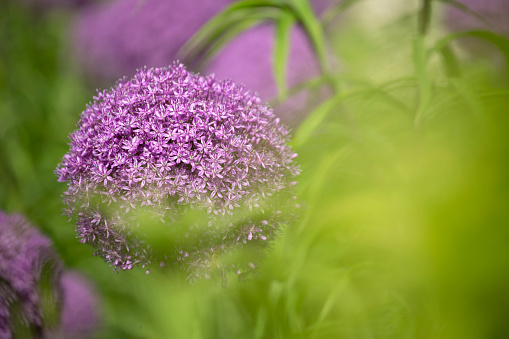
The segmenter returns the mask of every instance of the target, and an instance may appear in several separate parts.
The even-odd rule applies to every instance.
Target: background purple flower
[[[509,2],[506,0],[491,0],[487,1],[481,0],[459,0],[460,3],[467,6],[482,17],[485,21],[469,13],[467,13],[453,6],[447,6],[445,13],[445,21],[448,28],[454,32],[473,30],[489,30],[509,38]],[[495,51],[491,44],[478,39],[470,38],[462,39],[463,45],[470,52],[474,54],[486,56],[492,55]]]
[[[191,271],[192,277],[210,276],[211,271],[233,270],[239,274],[255,267],[253,260],[225,267],[217,258],[249,243],[251,248],[265,247],[267,240],[273,238],[281,226],[294,218],[293,185],[299,170],[292,159],[296,156],[288,145],[289,133],[268,107],[262,104],[259,98],[231,81],[220,81],[188,72],[181,63],[171,67],[141,70],[130,80],[120,80],[112,90],[99,92],[83,113],[77,129],[71,136],[70,150],[56,170],[59,180],[68,182],[69,186],[64,199],[68,215],[76,218],[77,233],[82,242],[91,244],[117,270],[131,269],[136,264],[146,267],[173,264]],[[159,223],[161,227],[156,239],[167,237],[168,241],[162,245],[163,252],[158,251],[147,240],[150,224]],[[185,221],[184,217],[193,211],[203,212],[204,218]],[[152,220],[140,225],[140,211],[147,211]]]
[[[73,38],[78,57],[85,66],[88,73],[98,78],[111,82],[123,76],[131,76],[136,69],[144,66],[151,67],[160,67],[170,65],[176,58],[177,52],[190,37],[204,24],[232,1],[226,0],[118,0],[95,6],[83,11],[78,17]]]
[[[60,290],[53,288],[61,275],[61,264],[49,240],[29,224],[27,220],[18,215],[7,215],[0,210],[0,338],[9,338],[12,331],[20,326],[24,327],[33,335],[43,336],[56,328],[58,321],[58,313],[57,308]],[[43,314],[43,309],[49,311]]]
[[[487,23],[469,13],[467,13],[453,6],[448,6],[447,8],[446,15],[447,25],[455,31],[460,31],[478,29],[493,30],[505,36],[509,37],[509,3],[505,0],[491,0],[487,1],[481,0],[459,0],[458,2],[465,5],[485,19]]]
[[[176,60],[179,49],[210,19],[229,4],[233,0],[170,0],[120,0],[96,6],[80,14],[75,28],[74,37],[78,58],[85,67],[88,75],[108,83],[123,76],[131,76],[135,70],[141,67],[164,67]],[[220,52],[203,71],[207,73],[215,72],[218,79],[230,78],[236,82],[244,83],[250,89],[258,92],[263,101],[275,99],[278,94],[273,76],[272,63],[275,31],[273,23],[266,23],[240,34]],[[319,75],[319,69],[314,52],[302,27],[294,27],[291,36],[291,47],[287,72],[287,84],[291,87]],[[308,92],[301,92],[274,108],[275,112],[284,122],[293,126],[298,124],[314,104],[313,98],[325,95],[313,95]],[[312,4],[317,13],[321,13],[333,4],[333,0],[314,0]]]
[[[242,83],[259,94],[260,98],[265,101],[275,99],[278,94],[275,80],[273,74],[273,51],[275,43],[275,24],[268,23],[256,27],[242,33],[222,49],[220,53],[212,61],[206,69],[206,73],[214,73],[218,79],[231,79],[236,82]],[[292,30],[290,39],[291,47],[289,52],[286,79],[288,88],[304,82],[319,74],[319,69],[316,57],[304,31],[301,27],[297,26]],[[309,110],[310,105],[306,102],[310,99],[309,92],[302,92],[292,97],[287,103],[275,107],[277,115],[287,124],[296,125]]]
[[[310,2],[315,12],[319,16],[323,15],[323,13],[331,8],[336,4],[337,4],[343,0],[311,0]]]
[[[74,271],[65,271],[62,276],[61,280],[62,296],[62,302],[61,329],[64,338],[69,338],[80,339],[91,338],[93,334],[99,327],[100,308],[97,294],[93,286],[89,280],[79,273]]]

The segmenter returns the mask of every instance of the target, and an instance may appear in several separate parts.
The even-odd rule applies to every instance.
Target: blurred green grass
[[[230,277],[226,290],[217,282],[203,282],[191,287],[179,272],[145,274],[141,269],[117,274],[75,239],[73,227],[61,214],[60,197],[66,186],[56,181],[53,171],[67,149],[67,137],[93,93],[72,61],[67,34],[73,13],[54,11],[39,16],[15,1],[6,1],[0,12],[0,209],[24,214],[50,236],[67,265],[81,270],[94,280],[102,295],[104,323],[98,338],[503,338],[508,335],[509,294],[508,145],[509,90],[491,68],[459,58],[460,76],[448,76],[439,59],[433,59],[425,66],[430,99],[421,109],[420,124],[415,123],[423,88],[412,62],[412,42],[416,13],[376,31],[355,24],[355,16],[331,36],[334,51],[346,65],[336,76],[342,90],[316,109],[295,133],[294,141],[303,168],[298,187],[306,208],[300,221],[288,227],[261,262],[259,276],[242,283]],[[422,47],[430,51],[429,41]]]
[[[0,206],[8,212],[18,212],[26,215],[52,237],[58,249],[69,261],[73,261],[73,246],[68,240],[73,237],[72,228],[65,227],[65,222],[61,216],[60,196],[62,192],[62,185],[55,182],[53,173],[55,166],[66,151],[68,133],[73,130],[80,112],[89,98],[89,91],[73,69],[69,53],[66,33],[68,24],[72,18],[65,12],[44,13],[40,15],[30,12],[19,3],[8,1],[2,3],[0,18],[0,118],[3,123],[0,129],[0,156],[2,165],[0,167]]]

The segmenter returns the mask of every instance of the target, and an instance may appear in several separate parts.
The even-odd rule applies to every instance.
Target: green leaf
[[[419,126],[427,107],[431,100],[432,92],[432,88],[428,73],[427,72],[427,61],[426,52],[424,46],[424,38],[422,35],[415,38],[413,44],[413,57],[415,72],[417,80],[417,84],[419,89],[419,100],[414,120],[414,125]]]
[[[223,43],[232,39],[246,29],[254,24],[269,20],[275,20],[279,15],[273,11],[264,9],[254,11],[250,10],[242,11],[240,10],[225,17],[221,20],[216,22],[210,22],[204,25],[178,52],[178,58],[188,65],[193,65],[199,61],[208,50],[218,43]]]
[[[429,27],[431,19],[432,13],[432,8],[431,4],[432,0],[421,0],[422,5],[419,14],[418,19],[419,17],[419,34],[423,36],[427,34]]]
[[[465,82],[462,82],[457,79],[451,79],[450,82],[452,86],[455,90],[465,101],[471,109],[478,121],[480,122],[484,121],[485,113],[481,102],[477,93],[476,93],[469,88]]]
[[[220,36],[229,30],[234,25],[244,20],[263,19],[261,18],[269,19],[274,17],[273,11],[283,10],[286,6],[280,1],[245,0],[236,2],[228,6],[221,12],[215,16],[204,25],[201,28],[192,38],[188,40],[180,50],[178,54],[180,58],[184,60],[193,61],[209,46]]]
[[[440,51],[440,53],[442,57],[444,68],[448,77],[453,78],[459,78],[461,73],[458,60],[457,60],[456,56],[451,48],[448,45],[443,47]]]
[[[465,37],[472,37],[480,39],[489,42],[498,48],[504,56],[506,61],[506,65],[509,66],[509,40],[503,36],[489,31],[481,30],[473,30],[469,31],[451,34],[439,40],[434,46],[428,53],[427,57],[428,59],[435,53],[441,52],[445,48],[453,41]],[[509,79],[509,67],[506,67],[508,73],[507,75]]]
[[[336,283],[334,287],[330,292],[326,300],[321,309],[317,319],[314,325],[315,326],[314,333],[316,335],[312,336],[315,338],[319,330],[325,319],[330,312],[332,308],[337,301],[338,297],[346,290],[347,283],[350,278],[350,272],[347,270],[345,270],[340,279]]]
[[[330,74],[330,69],[331,69],[327,55],[326,39],[320,22],[316,17],[308,1],[306,0],[293,0],[290,5],[292,10],[297,18],[302,24],[307,33],[310,40],[314,48],[320,63],[321,69],[323,74],[326,75]]]
[[[395,108],[403,112],[409,112],[409,108],[404,103],[380,88],[362,88],[364,89],[347,92],[342,92],[335,95],[325,101],[312,112],[302,123],[296,132],[292,143],[293,147],[298,149],[308,142],[317,128],[324,122],[328,114],[344,100],[357,95],[367,94],[376,95]]]
[[[349,8],[353,5],[362,0],[345,0],[336,3],[322,14],[322,23],[326,26],[336,17],[343,12]]]
[[[316,203],[318,200],[321,191],[326,184],[329,173],[338,160],[348,155],[351,151],[351,146],[345,146],[336,150],[332,150],[323,155],[319,164],[312,175],[311,185],[302,190],[303,192],[303,196],[307,196],[309,200],[309,210],[316,210]],[[296,229],[296,235],[302,235],[312,221],[311,217],[311,213],[306,213]],[[317,233],[309,233],[303,243],[305,245],[309,245],[314,239]]]
[[[201,49],[199,55],[199,60],[194,60],[194,66],[199,69],[205,64],[213,58],[221,49],[238,36],[243,32],[253,27],[266,20],[266,18],[254,18],[250,19],[245,19],[235,23],[231,25],[226,29],[212,41]]]
[[[256,320],[255,330],[254,334],[254,338],[257,339],[264,338],[264,335],[267,322],[267,312],[265,308],[266,307],[260,307],[258,310]]]
[[[273,57],[273,68],[274,76],[278,90],[278,95],[280,100],[284,100],[287,94],[286,74],[290,47],[291,34],[291,30],[295,21],[295,17],[288,11],[283,14],[280,17],[276,22],[276,33]]]
[[[471,16],[476,18],[481,21],[485,24],[491,26],[491,24],[482,16],[473,10],[468,6],[460,2],[453,0],[437,0],[456,8],[465,13]]]
[[[339,94],[330,98],[324,102],[314,110],[312,114],[310,114],[300,126],[296,133],[293,141],[293,145],[298,148],[305,144],[317,128],[324,120],[330,111],[337,106],[339,102],[343,99],[344,95]]]

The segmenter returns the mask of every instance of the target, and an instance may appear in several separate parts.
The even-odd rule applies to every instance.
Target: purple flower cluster
[[[192,277],[208,277],[211,271],[232,269],[238,273],[254,267],[253,261],[224,267],[217,255],[229,253],[245,244],[264,246],[277,232],[281,225],[291,221],[295,213],[294,181],[300,170],[293,159],[296,155],[288,145],[289,131],[279,121],[270,108],[260,102],[259,98],[241,86],[229,81],[217,81],[213,76],[205,77],[187,71],[183,65],[177,63],[168,68],[141,69],[131,80],[121,79],[112,90],[99,92],[83,113],[77,130],[71,134],[70,150],[56,170],[59,180],[68,182],[68,189],[64,197],[68,215],[76,218],[77,233],[82,242],[91,244],[117,270],[131,269],[136,264],[143,266],[175,264],[190,271]],[[139,210],[146,210],[169,231],[180,231],[163,255],[157,253],[146,240],[143,227],[136,219]],[[203,211],[206,216],[205,224],[181,223],[182,217],[191,210]],[[117,208],[107,209],[110,204]]]
[[[206,69],[207,73],[213,73],[220,79],[231,79],[236,82],[243,83],[249,88],[257,91],[262,100],[271,100],[276,98],[277,94],[276,83],[273,74],[273,51],[275,43],[275,24],[262,24],[242,33],[222,49],[218,56],[214,58]],[[290,36],[291,47],[289,52],[288,69],[286,81],[289,88],[304,82],[319,74],[319,69],[315,55],[302,27],[297,26],[292,29]],[[294,96],[284,105],[278,105],[275,110],[279,117],[287,124],[297,125],[308,112],[309,106],[307,102],[309,98],[309,92],[301,92],[300,95]]]
[[[75,339],[86,338],[90,338],[94,332],[99,328],[99,301],[95,290],[92,284],[82,275],[75,271],[64,271],[60,282],[62,291],[62,300],[61,331],[65,338],[71,338]]]
[[[141,67],[161,67],[172,63],[176,58],[177,52],[192,35],[198,31],[200,27],[232,1],[230,0],[116,0],[90,7],[78,14],[73,39],[77,57],[85,67],[88,75],[92,74],[95,78],[111,81],[125,75],[131,75],[134,70]]]
[[[176,60],[179,49],[210,19],[233,1],[229,0],[148,0],[144,1],[132,0],[118,0],[102,5],[92,6],[78,15],[73,38],[77,58],[85,69],[87,76],[108,83],[124,75],[132,76],[133,70],[142,67],[160,67],[165,66]],[[278,95],[272,69],[273,49],[275,42],[275,24],[265,23],[243,33],[226,45],[203,71],[208,74],[215,73],[218,79],[229,79],[244,84],[248,88],[259,93],[262,100],[266,101],[275,99]],[[306,81],[319,74],[319,67],[313,50],[302,27],[296,26],[291,32],[287,82],[290,88]],[[275,106],[275,112],[285,123],[296,126],[316,103],[313,96],[308,92],[300,92],[285,103]],[[313,0],[311,3],[317,13],[321,13],[328,7],[333,6],[334,0]]]
[[[99,326],[98,311],[98,297],[88,280],[76,272],[62,271],[63,266],[49,239],[43,235],[24,218],[19,215],[7,215],[0,210],[0,339],[7,339],[21,336],[15,330],[23,327],[35,337],[40,338],[88,338]]]
[[[42,310],[41,289],[42,280],[48,279],[47,283],[52,286],[59,280],[61,272],[61,264],[48,239],[42,235],[22,217],[18,215],[7,215],[0,211],[0,338],[11,338],[13,329],[13,323],[18,323],[30,328],[35,333],[42,335],[48,331],[45,317]],[[52,289],[54,302],[59,298],[59,289]]]

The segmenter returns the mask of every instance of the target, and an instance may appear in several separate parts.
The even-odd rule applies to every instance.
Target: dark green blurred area
[[[70,18],[64,13],[30,13],[22,5],[8,2],[2,5],[0,21],[0,79],[1,125],[0,129],[1,143],[0,154],[2,161],[0,180],[1,186],[0,205],[8,212],[19,212],[25,214],[45,231],[51,235],[60,251],[67,251],[68,242],[74,232],[65,227],[60,215],[61,207],[59,201],[63,186],[55,182],[53,170],[67,149],[67,135],[73,130],[79,114],[88,100],[89,92],[71,67],[65,32]]]
[[[0,208],[10,213],[22,213],[51,238],[67,266],[81,270],[95,282],[103,298],[101,338],[504,338],[509,336],[509,138],[509,92],[504,72],[485,62],[458,57],[451,60],[462,73],[451,75],[438,55],[430,59],[424,75],[419,75],[419,65],[413,64],[412,45],[417,17],[415,11],[374,31],[352,17],[328,30],[333,49],[345,69],[335,74],[341,91],[323,102],[294,133],[294,142],[303,171],[298,183],[305,208],[301,221],[288,227],[263,260],[257,277],[241,283],[231,276],[224,290],[220,283],[206,282],[190,287],[177,272],[166,274],[136,270],[115,274],[100,258],[92,257],[93,250],[76,240],[73,226],[61,214],[61,199],[66,184],[57,182],[53,171],[68,148],[68,136],[94,92],[85,82],[73,60],[67,33],[74,13],[61,10],[36,13],[14,0],[0,3]],[[423,46],[429,51],[433,46],[429,42]]]

